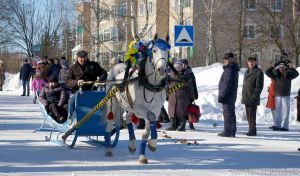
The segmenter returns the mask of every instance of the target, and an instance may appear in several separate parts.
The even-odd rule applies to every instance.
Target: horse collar
[[[152,92],[161,92],[164,88],[165,90],[166,83],[165,79],[163,79],[161,84],[156,86],[150,84],[147,79],[143,79],[142,83],[146,89]]]

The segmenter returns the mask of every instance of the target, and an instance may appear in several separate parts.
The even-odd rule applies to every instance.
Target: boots
[[[191,130],[195,130],[193,123],[189,122],[190,131]]]
[[[176,121],[177,121],[175,117],[171,117],[170,120],[171,127],[170,127],[165,130],[170,131],[176,131],[177,130],[177,126]]]
[[[186,118],[184,117],[182,118],[180,118],[180,126],[178,130],[179,131],[185,131],[186,122]]]

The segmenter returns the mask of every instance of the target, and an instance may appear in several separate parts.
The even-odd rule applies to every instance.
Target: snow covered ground
[[[167,138],[164,129],[169,126],[165,123],[159,133],[158,150],[154,153],[146,151],[149,161],[149,165],[140,165],[138,161],[138,153],[130,155],[127,149],[128,141],[128,135],[126,130],[122,130],[119,143],[114,150],[114,156],[110,158],[104,157],[104,147],[85,143],[86,138],[80,138],[74,149],[65,148],[44,140],[48,133],[44,132],[32,133],[34,129],[38,128],[42,121],[41,114],[37,105],[32,104],[32,97],[21,97],[21,90],[18,81],[18,75],[7,75],[8,79],[4,87],[5,91],[0,92],[0,175],[123,175],[173,175],[177,176],[188,175],[220,175],[224,176],[231,175],[300,175],[300,152],[296,152],[300,144],[300,125],[295,121],[296,109],[294,109],[296,102],[292,99],[290,132],[275,132],[268,129],[271,124],[271,118],[269,110],[265,108],[267,89],[270,80],[265,76],[265,86],[262,97],[261,105],[258,109],[258,137],[247,137],[242,133],[248,131],[247,124],[243,119],[243,105],[240,104],[243,70],[240,72],[239,92],[237,104],[238,130],[236,138],[226,138],[218,137],[217,134],[222,131],[221,105],[217,103],[217,84],[222,71],[221,65],[216,64],[209,67],[194,69],[198,85],[199,98],[197,102],[201,107],[202,113],[201,122],[195,125],[197,131],[175,132],[166,132],[171,138]],[[292,94],[295,95],[300,86],[300,77],[292,83]],[[140,141],[142,130],[136,130],[138,147]],[[217,123],[218,127],[213,127],[212,123]]]

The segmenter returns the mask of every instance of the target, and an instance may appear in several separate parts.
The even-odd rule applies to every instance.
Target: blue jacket
[[[30,78],[32,74],[33,69],[32,68],[30,64],[28,63],[24,64],[23,64],[22,68],[21,66],[20,75],[20,79],[23,80],[30,80]]]
[[[50,68],[48,72],[48,77],[52,76],[52,75],[56,77],[57,79],[59,77],[59,73],[61,69],[61,66],[58,64],[53,64]]]
[[[219,82],[219,88],[218,101],[223,104],[233,104],[236,102],[238,85],[238,74],[239,68],[238,64],[232,62],[227,65],[224,65],[223,68],[224,71],[223,72]]]

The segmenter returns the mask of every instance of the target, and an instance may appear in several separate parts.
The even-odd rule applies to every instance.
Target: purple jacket
[[[52,89],[51,90],[47,84],[45,87],[44,86],[39,96],[39,99],[44,106],[46,106],[52,103],[55,103],[59,105],[59,106],[63,106],[63,105],[68,103],[68,95],[64,89],[58,84],[55,88]]]

